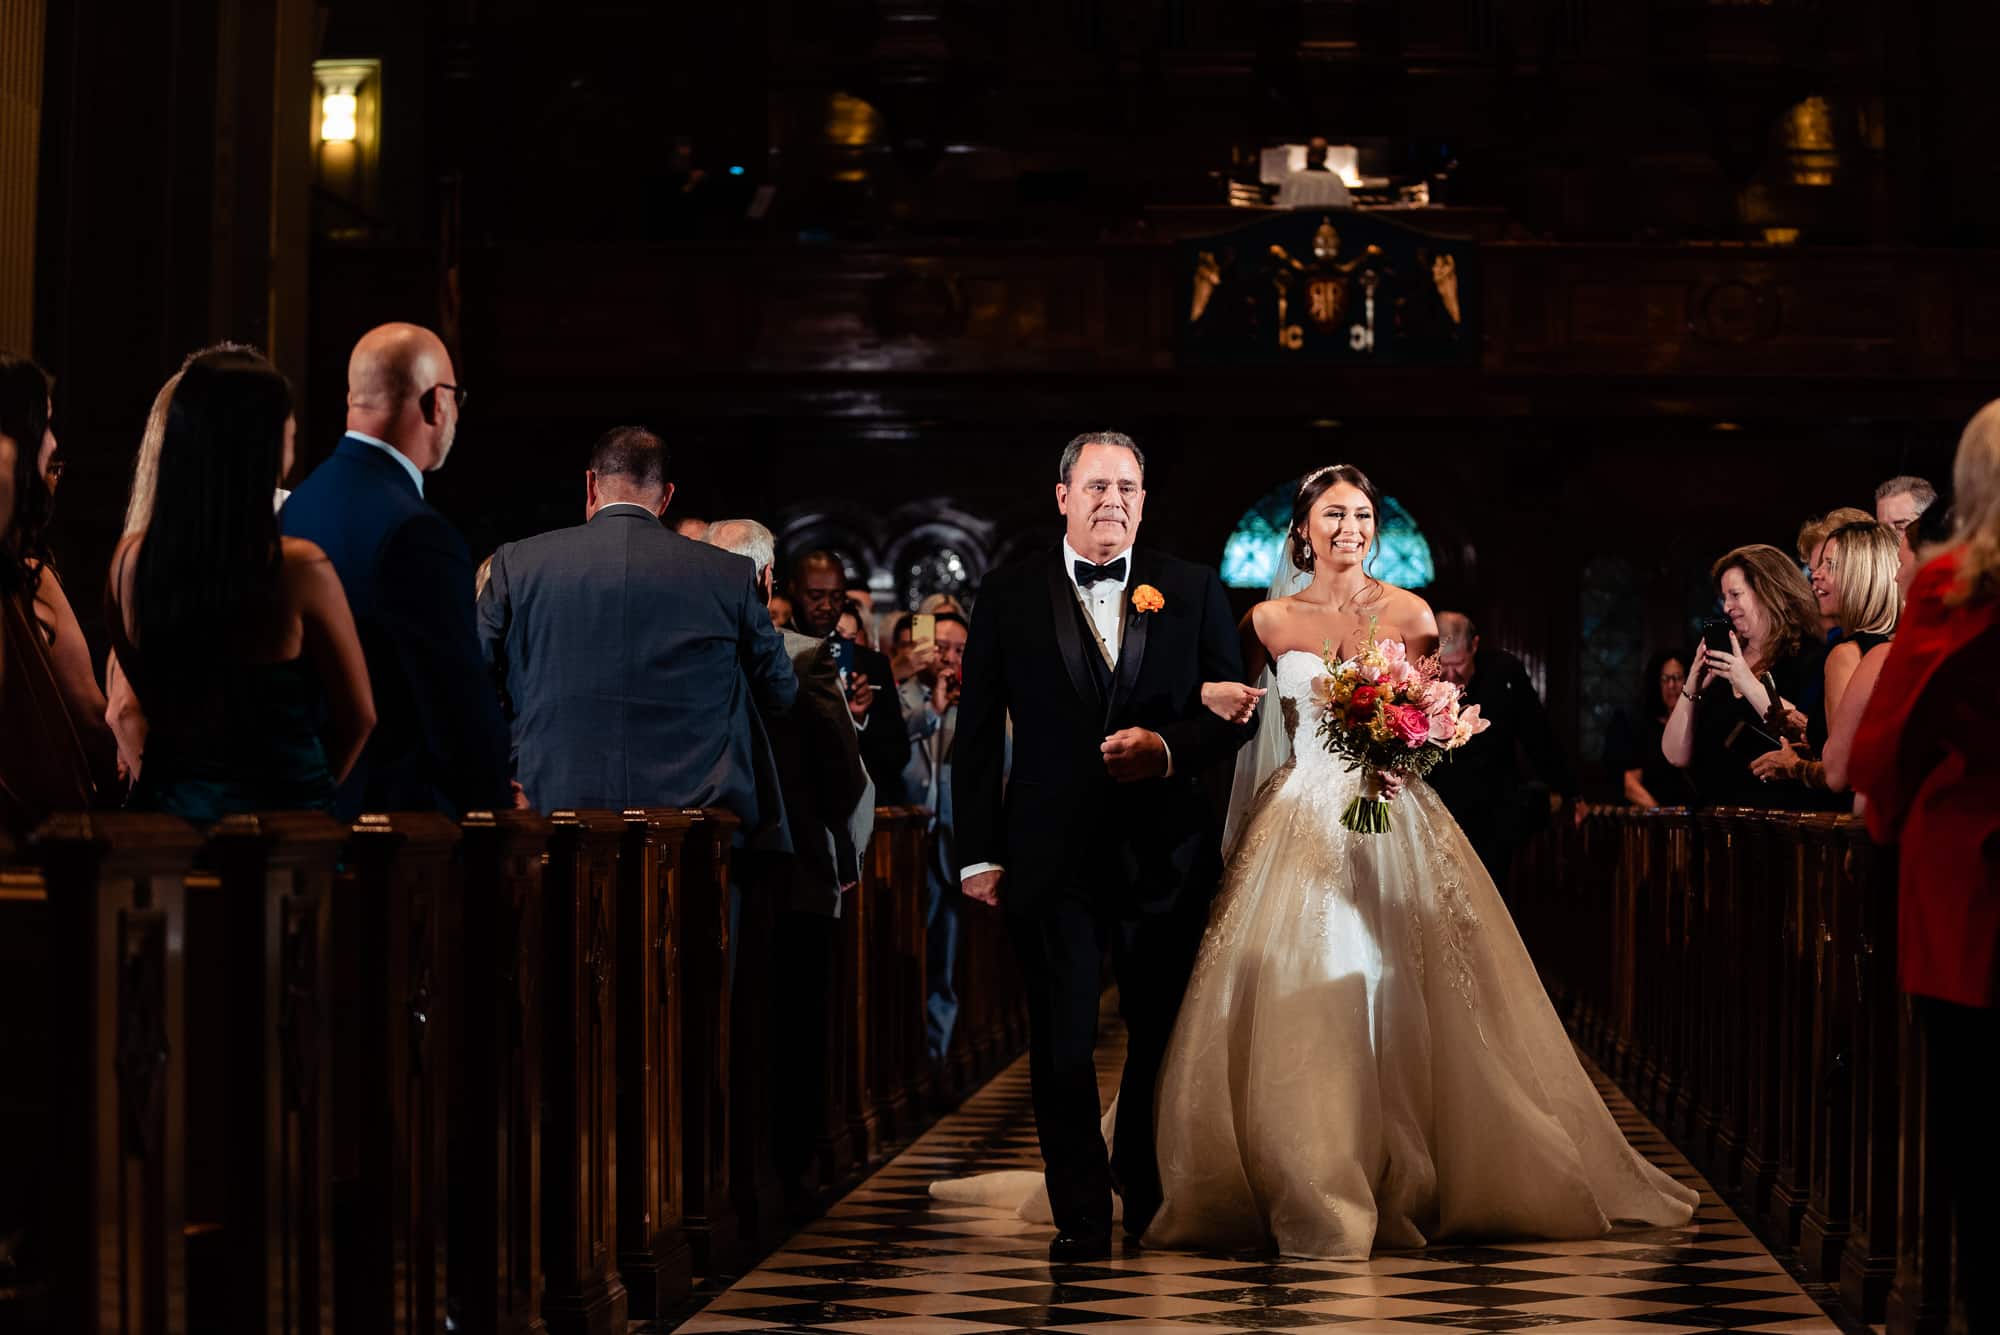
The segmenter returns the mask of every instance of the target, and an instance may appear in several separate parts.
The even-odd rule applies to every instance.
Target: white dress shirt
[[[374,447],[386,454],[404,469],[410,477],[420,497],[424,494],[423,474],[410,458],[388,442],[351,429],[343,433],[347,436]]]
[[[1086,589],[1076,582],[1075,564],[1083,559],[1065,539],[1061,545],[1064,573],[1097,634],[1100,650],[1108,667],[1116,668],[1124,621],[1125,593],[1131,581],[1132,564],[1130,547],[1099,564],[1125,563],[1123,578],[1118,581],[1099,579]]]

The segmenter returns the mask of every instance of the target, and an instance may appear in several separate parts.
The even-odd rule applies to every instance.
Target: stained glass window
[[[1222,579],[1231,588],[1268,589],[1277,569],[1300,479],[1292,479],[1273,489],[1243,514],[1225,545],[1221,563]],[[1377,541],[1368,561],[1368,571],[1382,581],[1415,590],[1427,586],[1435,579],[1435,568],[1429,543],[1409,511],[1393,497],[1385,497],[1377,521]]]

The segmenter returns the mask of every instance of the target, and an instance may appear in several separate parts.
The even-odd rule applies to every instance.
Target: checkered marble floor
[[[931,1180],[1005,1168],[1040,1169],[1025,1060],[1018,1062],[784,1247],[678,1327],[682,1335],[743,1331],[837,1331],[865,1335],[954,1335],[1025,1330],[1124,1335],[1182,1332],[1339,1330],[1346,1334],[1451,1330],[1495,1332],[1561,1327],[1564,1333],[1756,1331],[1837,1334],[1841,1328],[1815,1304],[1664,1137],[1593,1069],[1608,1104],[1636,1148],[1703,1194],[1696,1217],[1686,1228],[1628,1231],[1591,1241],[1451,1247],[1377,1255],[1362,1263],[1142,1251],[1119,1240],[1112,1259],[1085,1266],[1051,1267],[1045,1251],[1053,1230],[996,1210],[934,1203],[926,1193]],[[1122,1060],[1122,1033],[1113,1021],[1100,1044],[1100,1084],[1108,1101]]]

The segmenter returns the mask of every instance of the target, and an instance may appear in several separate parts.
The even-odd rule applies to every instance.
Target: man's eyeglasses
[[[449,391],[453,396],[455,403],[455,407],[462,410],[469,397],[469,390],[452,384],[440,382],[432,387],[430,392],[434,395],[439,391]]]

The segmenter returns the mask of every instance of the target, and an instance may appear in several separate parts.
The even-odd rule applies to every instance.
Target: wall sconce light
[[[372,140],[379,107],[380,62],[373,60],[325,60],[314,62],[314,77],[318,102],[316,141],[323,144],[354,143]]]
[[[379,59],[348,59],[314,61],[315,113],[310,124],[315,183],[317,187],[316,226],[321,235],[341,240],[368,235],[378,224],[382,120],[382,73]]]
[[[356,121],[357,99],[353,90],[340,90],[323,93],[321,104],[320,139],[324,142],[352,142],[356,136]]]

